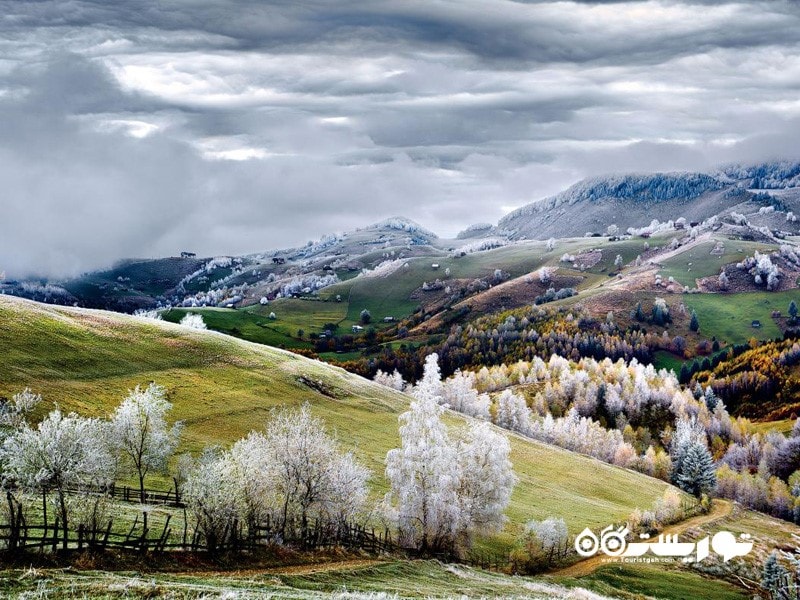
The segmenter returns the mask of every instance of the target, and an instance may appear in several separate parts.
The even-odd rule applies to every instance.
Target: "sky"
[[[709,170],[720,164],[798,157],[800,133],[800,2],[782,0],[729,2],[652,0],[646,2],[461,0],[337,1],[199,0],[0,0],[0,270],[11,276],[39,275],[57,278],[108,266],[120,258],[167,256],[186,250],[202,255],[241,254],[299,245],[324,234],[355,229],[395,215],[406,216],[447,238],[476,222],[495,222],[510,210],[557,192],[586,176],[631,171]]]

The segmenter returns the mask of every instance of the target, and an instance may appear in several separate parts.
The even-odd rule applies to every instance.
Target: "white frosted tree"
[[[568,542],[568,530],[565,521],[561,518],[550,517],[542,521],[532,520],[526,524],[524,538],[530,554],[533,555],[536,551],[540,552],[550,560],[566,551]]]
[[[31,412],[38,406],[42,399],[41,395],[33,393],[29,388],[25,388],[23,391],[13,396],[11,401],[0,404],[0,426],[9,427],[13,429],[17,429],[23,426]]]
[[[721,290],[728,290],[730,285],[730,281],[724,269],[719,275],[718,280],[719,286]]]
[[[497,400],[497,408],[495,422],[499,427],[524,434],[528,434],[530,430],[531,416],[531,411],[523,397],[518,395],[507,389],[502,392]]]
[[[145,479],[149,472],[164,471],[179,442],[182,426],[180,422],[176,423],[171,427],[167,426],[166,418],[173,405],[165,399],[166,390],[162,387],[153,383],[143,389],[138,386],[125,398],[115,411],[110,420],[110,442],[121,458],[121,465],[138,475],[141,502],[145,501]]]
[[[475,387],[475,373],[457,371],[452,377],[444,381],[442,393],[444,403],[455,411],[485,420],[490,418],[490,408],[491,400],[487,394],[480,394]]]
[[[465,546],[469,547],[473,535],[494,533],[501,530],[506,521],[504,513],[518,479],[514,474],[512,465],[509,459],[511,449],[507,438],[493,429],[487,422],[472,425],[457,443],[456,447],[459,475],[457,495],[459,523],[457,532],[459,540]]]
[[[695,442],[690,444],[684,453],[677,471],[674,475],[675,484],[685,491],[699,497],[703,494],[709,494],[714,490],[717,484],[715,467],[712,456],[704,444]]]
[[[323,421],[311,415],[310,408],[307,404],[298,409],[276,411],[267,426],[264,438],[267,448],[264,458],[271,472],[271,483],[273,491],[277,498],[276,517],[285,536],[291,522],[299,523],[302,528],[306,528],[312,518],[330,519],[353,515],[362,509],[366,496],[366,485],[369,472],[358,464],[351,455],[341,453],[338,443],[326,433]],[[345,508],[341,503],[350,503]]]
[[[398,391],[404,391],[406,384],[402,376],[396,368],[392,374],[386,373],[381,370],[377,371],[374,377],[375,382]]]
[[[229,454],[210,451],[205,451],[186,483],[185,501],[194,518],[195,526],[205,542],[206,548],[212,553],[217,551],[234,532],[233,524],[242,512],[241,484],[237,477],[238,473]]]
[[[418,386],[410,410],[400,416],[400,429],[401,447],[388,451],[386,473],[391,485],[391,498],[396,506],[401,543],[425,552],[449,548],[452,544],[458,522],[456,453],[450,441],[447,430],[440,417],[444,410],[429,386]]]
[[[56,492],[56,509],[64,537],[62,542],[66,550],[70,517],[67,495],[69,488],[84,485],[106,486],[110,484],[114,473],[114,460],[107,454],[104,439],[103,423],[97,420],[83,418],[74,414],[64,415],[57,409],[52,412],[34,428],[25,423],[5,440],[2,453],[7,475],[21,488],[28,491]]]
[[[441,380],[441,375],[438,363],[438,354],[432,353],[426,357],[424,368],[423,377],[413,389],[412,393],[417,399],[431,397],[436,403],[441,404],[444,402],[443,393],[443,384]]]
[[[180,325],[190,328],[199,330],[203,330],[207,329],[206,325],[203,319],[202,315],[197,314],[193,313],[188,313],[180,320]]]

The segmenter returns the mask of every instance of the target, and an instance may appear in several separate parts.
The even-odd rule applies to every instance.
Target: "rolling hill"
[[[106,416],[130,387],[152,381],[167,387],[174,418],[186,421],[183,450],[197,451],[209,444],[229,444],[264,422],[273,407],[310,402],[313,412],[324,419],[346,446],[351,446],[374,474],[372,483],[376,498],[388,488],[383,476],[385,452],[398,443],[397,417],[406,407],[408,397],[328,365],[280,350],[246,342],[216,332],[191,330],[172,324],[93,310],[56,307],[0,296],[0,343],[5,351],[0,367],[0,396],[8,396],[28,386],[45,396],[45,410],[54,403],[85,415]],[[511,435],[513,464],[520,479],[508,511],[511,526],[496,542],[505,546],[524,521],[554,515],[563,516],[574,533],[588,526],[596,527],[624,519],[634,507],[646,507],[663,494],[667,484],[634,472],[613,467],[590,458]],[[454,414],[450,417],[453,423],[463,418]]]

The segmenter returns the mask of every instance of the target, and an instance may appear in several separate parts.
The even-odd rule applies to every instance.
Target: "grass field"
[[[307,341],[303,341],[296,338],[297,329],[290,333],[291,329],[284,324],[278,325],[278,321],[269,319],[268,315],[262,315],[252,311],[216,308],[180,309],[175,308],[162,313],[162,319],[176,324],[188,313],[202,314],[205,324],[211,329],[253,342],[281,348],[311,348],[311,344]]]
[[[0,366],[0,395],[9,396],[27,386],[44,395],[47,410],[55,403],[85,415],[107,416],[131,387],[153,381],[167,387],[175,418],[186,422],[182,450],[198,451],[208,444],[228,444],[263,424],[273,407],[310,402],[315,415],[321,416],[347,447],[352,447],[374,474],[372,485],[376,498],[388,489],[383,474],[385,452],[398,444],[397,417],[408,406],[406,397],[333,367],[286,352],[245,342],[214,332],[199,332],[174,325],[109,313],[48,306],[2,296],[0,300],[0,343],[6,352]],[[649,507],[667,488],[665,483],[556,448],[512,436],[512,461],[520,480],[509,508],[510,524],[504,534],[492,540],[491,547],[507,548],[523,523],[532,518],[563,516],[573,534],[586,526],[599,527],[625,518],[636,507]],[[298,381],[301,375],[324,382],[331,395],[324,395]]]
[[[593,574],[576,580],[572,583],[596,592],[619,598],[637,600],[644,597],[651,598],[683,600],[709,598],[716,600],[745,600],[751,598],[750,594],[728,583],[704,577],[700,574],[686,570],[671,569],[662,565],[620,565],[615,564],[602,567]],[[568,580],[560,583],[570,584]]]
[[[696,279],[718,275],[722,266],[742,261],[747,255],[752,256],[756,250],[761,252],[774,250],[775,247],[762,244],[720,238],[724,246],[724,252],[719,255],[712,255],[711,252],[717,244],[717,239],[699,244],[664,261],[661,273],[664,279],[668,279],[670,276],[683,285],[694,287]]]
[[[636,565],[632,566],[610,565],[585,578],[577,580],[552,581],[546,578],[519,577],[430,561],[387,560],[383,561],[353,560],[337,564],[244,572],[157,573],[81,571],[80,575],[55,569],[0,570],[0,592],[16,597],[26,593],[33,597],[84,598],[228,598],[247,599],[262,598],[308,600],[390,600],[410,598],[462,598],[600,600],[605,598],[679,600],[743,600],[752,596],[727,583],[707,578],[695,572],[659,566]],[[592,590],[592,595],[582,590]]]
[[[161,598],[182,599],[209,598],[319,600],[392,600],[404,598],[544,598],[577,600],[587,596],[578,596],[570,589],[533,580],[445,565],[431,561],[400,561],[372,562],[365,560],[330,570],[321,565],[318,570],[296,575],[262,571],[251,573],[224,572],[188,574],[82,571],[79,576],[56,569],[33,569],[0,571],[0,593],[7,597],[54,598]],[[602,600],[601,596],[593,596],[593,600]]]
[[[728,344],[746,343],[751,338],[763,340],[781,337],[781,331],[770,316],[774,309],[786,314],[790,301],[800,302],[800,289],[783,292],[759,292],[732,294],[696,294],[685,297],[685,303],[688,309],[697,311],[702,336],[709,339],[714,335],[719,340]],[[751,324],[753,320],[760,320],[761,328],[753,328]]]

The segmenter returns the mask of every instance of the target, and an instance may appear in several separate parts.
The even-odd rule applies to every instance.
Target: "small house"
[[[395,321],[395,318],[392,316],[387,316],[383,318],[383,322],[386,323],[391,323]]]
[[[760,320],[753,320],[751,324],[752,328],[760,328],[761,326]]]
[[[358,333],[362,331],[363,331],[364,328],[362,326],[358,325],[353,325],[352,328],[352,332],[354,333]]]
[[[196,257],[196,253],[184,251],[180,253],[181,258],[194,258]]]
[[[433,263],[431,266],[432,269],[434,270],[438,270],[440,266],[439,263]]]

